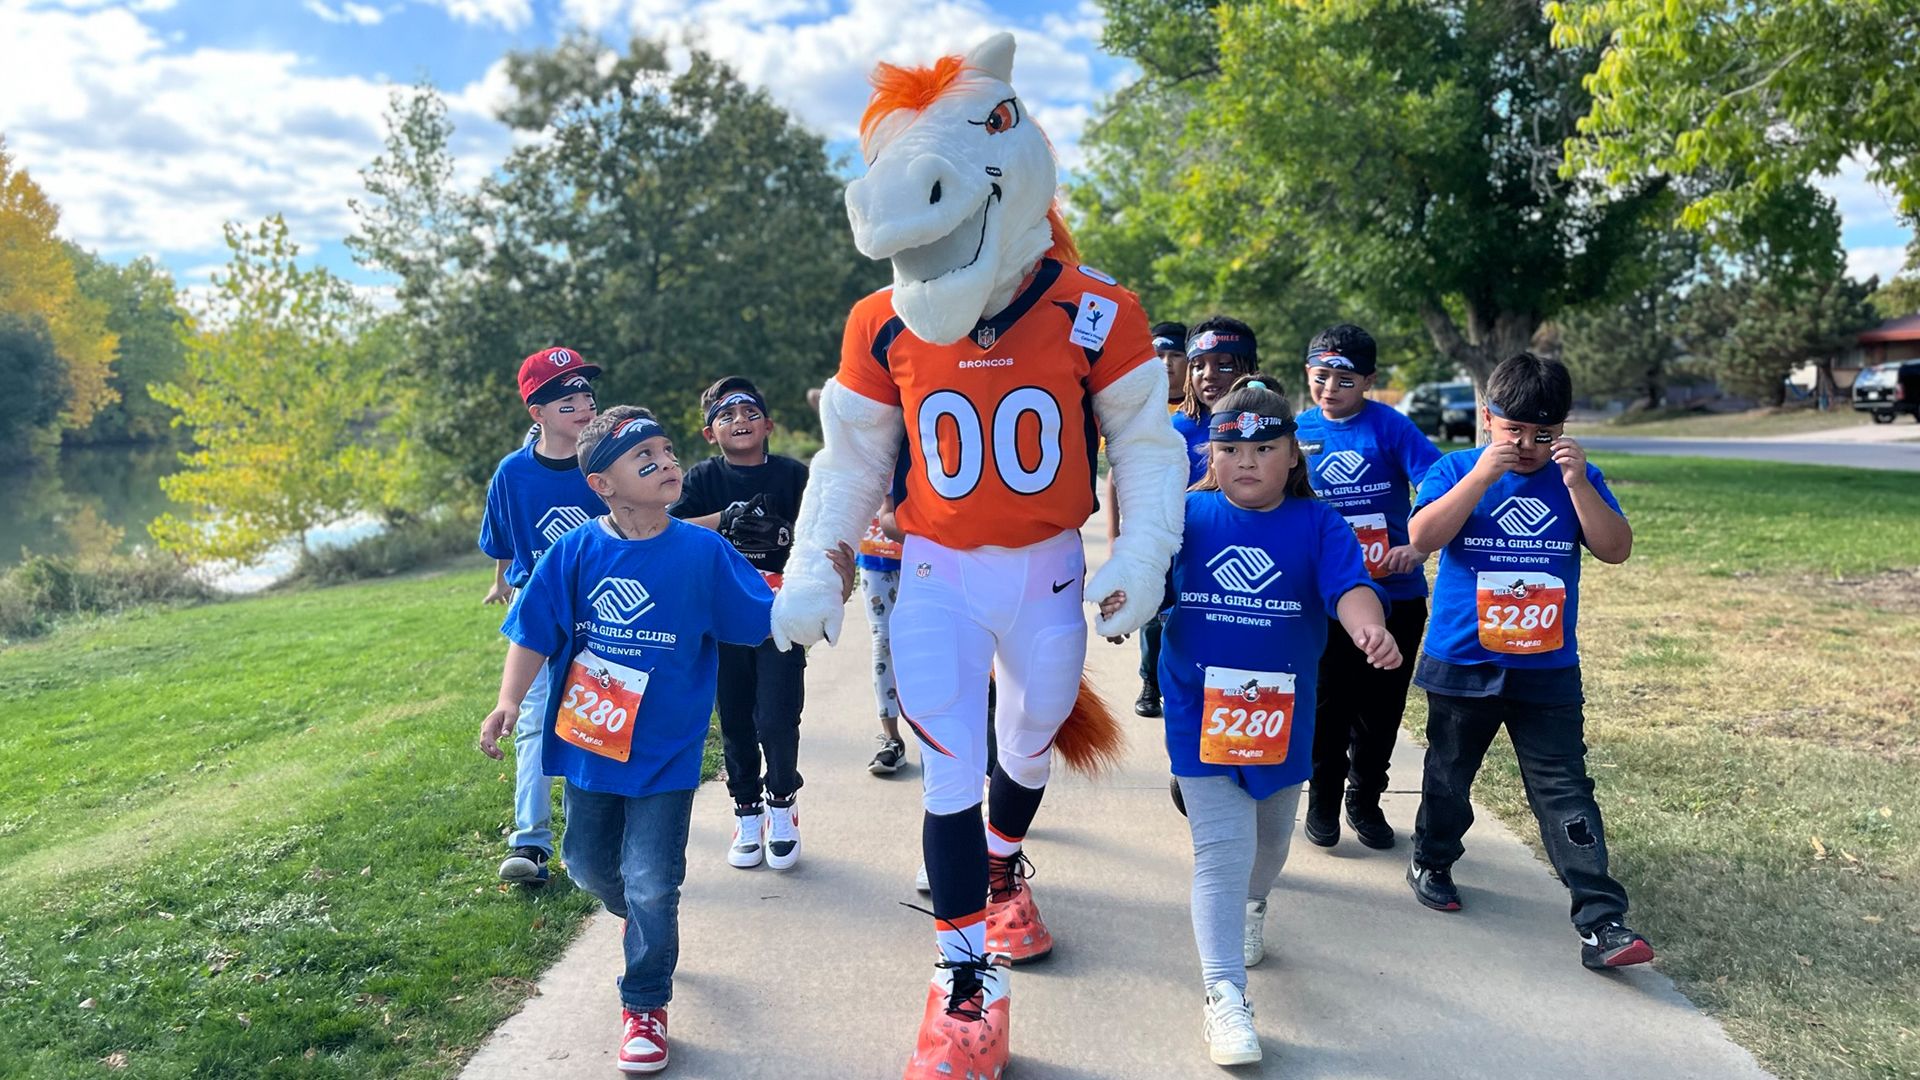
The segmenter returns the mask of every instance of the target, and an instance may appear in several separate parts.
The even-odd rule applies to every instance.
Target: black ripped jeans
[[[1424,867],[1449,869],[1464,853],[1462,839],[1475,819],[1469,797],[1474,778],[1496,733],[1504,723],[1513,743],[1523,782],[1549,861],[1571,894],[1571,921],[1581,930],[1624,917],[1629,903],[1624,888],[1610,876],[1601,817],[1585,762],[1583,705],[1543,705],[1497,697],[1469,698],[1428,692],[1428,743],[1422,781],[1422,797],[1413,838],[1413,861]]]

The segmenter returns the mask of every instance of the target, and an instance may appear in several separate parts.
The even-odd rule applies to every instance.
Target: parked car
[[[1475,430],[1474,415],[1476,400],[1472,384],[1466,381],[1443,383],[1429,383],[1417,385],[1402,400],[1398,408],[1421,430],[1441,441],[1457,438],[1472,439]]]
[[[1870,412],[1875,423],[1891,423],[1901,412],[1911,415],[1920,422],[1920,359],[1881,364],[1861,370],[1852,388],[1852,406],[1854,410]]]

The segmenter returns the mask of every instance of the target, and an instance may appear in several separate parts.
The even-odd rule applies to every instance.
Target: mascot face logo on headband
[[[946,57],[929,69],[908,69],[882,64],[875,75],[876,92],[860,125],[867,175],[848,185],[846,200],[856,247],[870,258],[891,260],[894,272],[893,308],[914,334],[933,344],[950,344],[968,333],[998,303],[1004,304],[1035,261],[1055,247],[1057,211],[1053,209],[1058,173],[1051,146],[1010,85],[1014,46],[1012,36],[999,33],[963,57]]]

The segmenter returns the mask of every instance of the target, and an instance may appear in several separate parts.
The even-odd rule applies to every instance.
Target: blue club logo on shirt
[[[1322,476],[1328,483],[1344,485],[1356,482],[1370,470],[1370,464],[1361,453],[1353,450],[1342,450],[1326,455],[1321,471]]]
[[[1251,595],[1259,593],[1282,574],[1274,560],[1265,550],[1256,547],[1233,545],[1223,549],[1207,562],[1207,568],[1220,586],[1228,591]]]
[[[589,520],[588,514],[577,506],[557,506],[550,509],[537,523],[536,529],[549,544],[555,543],[568,532]]]
[[[1557,516],[1548,505],[1536,498],[1515,495],[1505,500],[1493,511],[1492,516],[1499,527],[1510,536],[1527,538],[1537,537],[1557,521]]]
[[[628,625],[655,607],[646,588],[639,581],[629,578],[611,577],[602,579],[589,594],[589,602],[597,618],[602,622],[618,625]]]

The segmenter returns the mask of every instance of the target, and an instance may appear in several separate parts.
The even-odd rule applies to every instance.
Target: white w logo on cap
[[[547,353],[547,358],[557,367],[565,367],[573,363],[577,358],[570,350],[563,348],[556,348]]]

